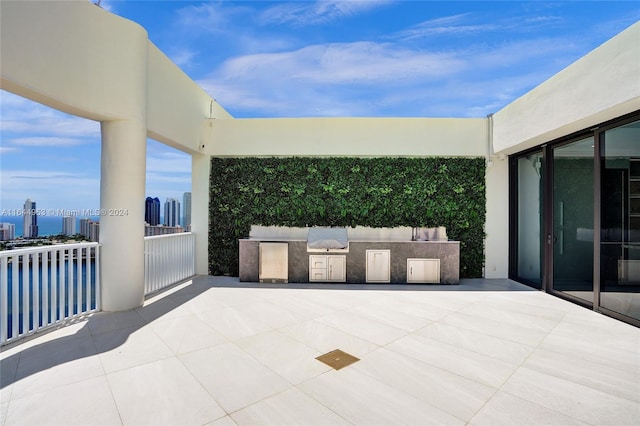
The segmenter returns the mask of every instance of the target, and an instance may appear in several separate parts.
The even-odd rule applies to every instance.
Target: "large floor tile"
[[[300,320],[300,317],[286,309],[282,309],[268,300],[261,301],[242,306],[243,311],[251,312],[251,316],[257,320],[266,324],[273,329],[279,328],[296,323]]]
[[[335,310],[325,306],[303,298],[296,293],[284,293],[268,299],[269,301],[280,309],[285,310],[297,318],[299,322],[319,317],[334,311]]]
[[[208,423],[203,426],[237,426],[237,423],[228,415],[216,420]]]
[[[357,370],[348,367],[342,370],[329,372],[300,385],[299,388],[316,400],[349,422],[355,425],[384,425],[401,424],[424,425],[463,425],[465,422],[410,395],[385,384]]]
[[[636,370],[623,370],[618,368],[614,359],[604,359],[597,362],[578,358],[569,353],[559,353],[538,348],[522,365],[530,369],[577,383],[605,392],[635,401],[640,402],[640,364]]]
[[[478,413],[469,423],[470,426],[503,426],[526,425],[567,426],[587,426],[588,424],[561,413],[499,391]]]
[[[393,309],[415,317],[421,318],[427,321],[438,321],[454,312],[455,312],[455,306],[450,306],[444,303],[439,304],[429,303],[430,299],[418,298],[413,300],[405,296],[401,297],[392,298],[391,300],[379,302],[373,305],[381,305],[384,310],[384,308]]]
[[[236,345],[273,370],[292,384],[297,384],[330,370],[328,366],[314,359],[322,354],[301,342],[278,331],[270,331],[235,341]]]
[[[398,340],[388,345],[387,349],[416,359],[485,385],[498,389],[508,378],[516,370],[517,366],[485,355],[425,337],[415,335],[411,335]]]
[[[175,358],[170,358],[112,373],[107,376],[118,409],[124,425],[201,425],[225,416],[225,412],[185,367],[182,363]]]
[[[242,288],[238,288],[234,287],[216,287],[211,289],[211,295],[216,302],[231,307],[245,305],[251,303],[262,301],[263,298],[258,289],[251,289],[248,291]]]
[[[305,321],[305,322],[280,329],[280,331],[308,345],[323,354],[335,349],[340,349],[355,356],[360,356],[379,347],[375,344],[354,335],[345,332],[316,320]]]
[[[458,375],[386,349],[382,348],[365,355],[360,362],[353,364],[350,368],[363,373],[387,385],[399,390],[452,415],[463,420],[469,420],[488,400],[496,391],[495,389]]]
[[[465,329],[475,332],[484,333],[496,337],[531,346],[537,346],[550,332],[539,328],[529,328],[517,323],[512,323],[498,320],[494,318],[490,318],[480,315],[472,315],[458,312],[447,316],[440,321],[448,325]]]
[[[177,300],[170,297],[167,297],[157,300],[152,303],[145,303],[145,305],[135,310],[141,318],[147,323],[152,323],[156,321],[159,321],[192,315],[194,313],[192,309],[184,305],[184,300]]]
[[[224,409],[227,413],[231,413],[290,387],[290,383],[231,343],[220,345],[179,356],[181,360],[193,375]]]
[[[15,371],[12,398],[21,397],[40,392],[45,392],[60,386],[99,376],[104,374],[104,370],[97,353],[93,338],[89,333],[82,333],[78,335],[68,335],[54,340],[46,339],[39,345],[30,347],[20,353],[19,362]],[[7,362],[3,360],[2,370]]]
[[[544,295],[549,296],[544,293],[536,292],[497,292],[492,294],[482,301],[486,305],[510,312],[528,315],[557,323],[563,319],[567,312],[565,308],[565,304],[557,306],[550,306],[546,297],[540,298],[539,296]]]
[[[96,335],[124,328],[128,329],[135,328],[142,328],[147,322],[139,313],[137,309],[130,310],[119,312],[100,312],[92,315],[87,324],[90,331],[93,335]]]
[[[406,330],[383,323],[383,322],[371,319],[351,311],[345,311],[327,315],[317,319],[317,321],[324,323],[345,332],[369,341],[378,345],[384,345],[408,334]]]
[[[234,413],[231,416],[238,425],[289,425],[293,426],[306,425],[349,425],[350,423],[309,396],[294,387],[272,396]]]
[[[10,397],[10,393],[5,396],[3,396],[1,392],[0,395],[0,425],[5,425],[6,423],[6,419],[9,406]]]
[[[35,394],[22,398],[12,399],[9,404],[6,420],[6,425],[31,425],[38,426],[53,425],[57,426],[62,425],[68,426],[105,425],[113,426],[122,424],[105,375],[60,387],[43,393]]]
[[[225,337],[195,315],[191,315],[158,321],[151,324],[152,329],[175,354],[181,354],[223,343],[228,341]]]
[[[457,286],[442,286],[452,290],[450,291],[426,291],[404,292],[402,300],[409,304],[424,304],[427,308],[436,307],[445,310],[454,312],[466,309],[466,307],[488,296],[482,292],[475,292],[455,291]]]
[[[381,303],[376,303],[358,307],[353,310],[353,312],[366,318],[383,323],[386,325],[402,329],[408,332],[412,332],[419,329],[432,322],[432,321],[422,316],[412,314],[400,309],[396,309],[386,306]]]
[[[173,352],[151,328],[143,328],[141,329],[120,329],[98,335],[94,338],[99,356],[104,368],[107,373],[167,358],[173,355]]]
[[[501,390],[512,395],[590,424],[618,426],[640,424],[640,403],[626,399],[579,384],[522,367],[508,381]]]
[[[617,320],[605,316],[587,309],[583,309],[577,312],[567,314],[561,323],[553,330],[553,334],[582,339],[587,341],[598,342],[600,345],[628,352],[637,353],[640,343],[640,329]]]
[[[203,312],[198,314],[199,318],[204,321],[229,340],[234,340],[257,334],[272,329],[270,325],[254,314],[251,308],[250,304],[242,304],[231,307],[225,307],[218,310]]]
[[[511,308],[507,302],[500,303],[496,300],[488,297],[478,302],[469,305],[459,312],[477,318],[492,320],[502,324],[508,324],[517,325],[523,328],[547,333],[557,325],[561,318],[549,318],[540,315],[536,315],[534,310],[516,310]]]
[[[415,332],[415,334],[439,341],[474,352],[477,352],[487,356],[517,365],[521,364],[533,351],[534,347],[478,332],[469,330],[462,328],[440,323],[433,323]]]
[[[568,355],[577,359],[608,365],[622,371],[626,371],[636,375],[640,370],[640,357],[638,351],[631,351],[619,349],[611,345],[605,345],[601,344],[600,340],[586,338],[583,336],[572,334],[565,331],[559,331],[553,330],[537,348],[550,351],[557,353]]]
[[[104,370],[99,358],[97,355],[80,358],[49,367],[25,376],[15,382],[13,387],[12,398],[18,398],[50,391],[62,386],[91,378],[98,377],[104,375]]]

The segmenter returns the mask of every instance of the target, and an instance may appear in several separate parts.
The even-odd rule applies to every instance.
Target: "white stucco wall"
[[[486,119],[385,118],[277,118],[273,119],[250,119],[216,120],[212,123],[212,143],[207,146],[206,152],[215,156],[292,156],[296,155],[311,156],[484,156],[487,151],[487,128]]]
[[[512,154],[599,124],[606,121],[640,109],[640,22],[638,22],[504,108],[494,114],[493,150],[497,153]]]
[[[146,99],[140,95],[145,89],[147,58],[147,33],[142,27],[130,21],[116,17],[87,1],[55,2],[25,1],[1,1],[0,7],[1,88],[65,112],[98,121],[127,118],[144,119],[143,111]]]
[[[508,278],[509,227],[509,190],[508,159],[493,158],[486,170],[486,212],[485,235],[485,278]]]
[[[212,142],[204,139],[200,128],[208,117],[227,118],[232,118],[230,114],[216,102],[199,86],[154,45],[150,41],[148,46],[147,113],[148,117],[147,124],[149,137],[180,150],[191,153],[202,154],[202,144]]]

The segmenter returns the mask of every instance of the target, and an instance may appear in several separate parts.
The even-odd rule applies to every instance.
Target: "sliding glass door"
[[[640,324],[640,116],[637,114],[605,124],[570,139],[556,141],[511,158],[510,277],[526,284],[635,324]]]
[[[544,184],[542,171],[544,170],[542,149],[518,159],[516,164],[517,172],[517,250],[515,266],[517,273],[517,279],[535,288],[541,289],[543,280],[543,204]]]
[[[601,286],[600,304],[602,308],[640,320],[640,120],[605,131],[602,144],[601,205],[600,282]]]
[[[551,231],[547,239],[552,245],[551,281],[550,288],[554,291],[562,292],[569,296],[589,303],[593,302],[593,286],[594,270],[593,266],[594,250],[594,137],[584,139],[552,148],[553,163],[552,170],[553,191],[552,196],[552,218]]]

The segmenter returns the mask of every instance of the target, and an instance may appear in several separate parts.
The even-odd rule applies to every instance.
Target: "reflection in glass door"
[[[600,302],[601,307],[640,320],[640,120],[604,132],[601,180],[601,235],[600,258],[600,283],[601,287]]]
[[[517,279],[535,288],[541,289],[543,280],[543,246],[542,242],[543,210],[543,156],[541,150],[526,156],[517,159],[517,216],[517,252],[516,257]]]
[[[553,148],[553,191],[552,195],[553,221],[552,233],[547,235],[547,240],[552,246],[553,255],[551,288],[589,303],[593,303],[593,290],[594,224],[594,138],[590,137],[585,139]]]

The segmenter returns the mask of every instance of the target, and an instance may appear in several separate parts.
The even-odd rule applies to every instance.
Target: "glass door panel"
[[[606,131],[604,135],[601,183],[601,247],[600,262],[601,284],[600,305],[605,308],[636,319],[640,319],[640,120],[620,127]]]
[[[594,138],[590,137],[579,141],[553,148],[553,230],[550,240],[553,248],[552,289],[592,303],[593,299],[594,213]]]
[[[543,153],[539,151],[517,160],[517,246],[516,263],[518,280],[538,289],[542,289],[543,265],[542,222],[543,216]]]

